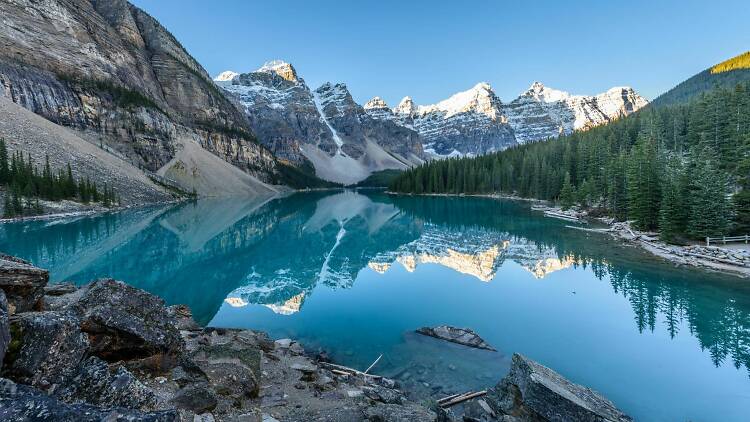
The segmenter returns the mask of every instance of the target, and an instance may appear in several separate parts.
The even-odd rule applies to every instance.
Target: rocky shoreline
[[[118,281],[104,278],[79,287],[67,283],[48,285],[48,272],[16,258],[0,254],[0,420],[15,421],[259,421],[446,421],[631,421],[613,403],[589,389],[572,383],[553,371],[520,355],[514,355],[510,373],[495,387],[463,399],[424,403],[410,401],[394,380],[330,363],[324,356],[307,354],[302,345],[292,339],[273,340],[259,331],[198,327],[187,306],[166,306],[162,299]]]
[[[633,228],[629,222],[616,222],[610,218],[595,218],[595,220],[610,227],[603,229],[587,229],[574,227],[591,232],[606,233],[619,240],[639,247],[652,254],[675,264],[696,267],[712,271],[744,277],[750,277],[750,250],[736,250],[714,246],[692,245],[685,246],[669,244],[659,239],[657,233],[644,232]],[[546,213],[545,216],[564,219],[569,218],[584,222],[592,218],[585,211],[569,210],[563,210],[559,207],[537,206],[533,209]]]

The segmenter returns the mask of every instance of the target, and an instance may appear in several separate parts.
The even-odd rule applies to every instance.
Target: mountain
[[[314,169],[316,175],[323,179],[344,184],[352,184],[363,180],[374,172],[389,169],[402,170],[423,162],[422,140],[415,130],[391,121],[372,118],[359,104],[355,103],[345,84],[325,84],[314,90],[310,89],[291,64],[281,61],[271,61],[252,73],[237,74],[228,70],[215,78],[215,82],[241,104],[258,139],[278,157],[300,168]]]
[[[256,142],[249,123],[241,109],[224,95],[201,66],[159,22],[125,0],[49,0],[45,1],[17,0],[0,2],[0,46],[0,95],[53,122],[74,130],[78,136],[106,150],[148,173],[172,179],[186,190],[195,188],[201,194],[212,195],[232,181],[241,181],[241,185],[231,187],[229,191],[249,193],[274,190],[268,184],[280,181],[279,164],[268,150]],[[228,180],[223,177],[230,174],[235,175]]]
[[[655,99],[652,104],[656,107],[672,105],[686,102],[695,97],[708,92],[718,87],[723,88],[733,88],[738,84],[750,81],[750,51],[742,54],[711,67],[691,77]]]
[[[625,116],[647,105],[648,101],[629,87],[616,87],[596,96],[580,96],[549,88],[536,81],[529,89],[505,107],[508,120],[515,133],[517,143],[523,143],[551,138],[578,130],[585,130]]]
[[[515,143],[512,130],[502,112],[502,104],[487,83],[480,83],[469,90],[455,94],[450,98],[433,105],[416,107],[410,97],[405,97],[398,106],[388,113],[384,101],[377,99],[371,100],[366,108],[373,118],[395,121],[407,127],[414,128],[422,136],[426,153],[432,156],[445,156],[471,154],[482,154],[503,149]]]
[[[380,97],[375,97],[365,105],[365,110],[375,119],[391,121],[418,131],[424,140],[425,153],[437,158],[464,155],[479,155],[501,150],[514,145],[551,138],[578,130],[584,130],[625,116],[647,105],[648,101],[628,87],[617,87],[595,96],[573,95],[546,87],[537,81],[528,90],[506,105],[497,97],[489,84],[479,83],[469,90],[458,93],[445,100],[433,105],[417,106],[410,97],[406,97],[392,110]]]

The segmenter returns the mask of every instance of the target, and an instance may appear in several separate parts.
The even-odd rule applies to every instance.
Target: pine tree
[[[560,194],[560,202],[563,210],[570,209],[574,205],[576,193],[571,181],[570,173],[566,173],[564,179],[562,188]]]
[[[7,147],[4,139],[0,139],[0,185],[6,185],[10,183],[10,171],[8,159],[9,159]]]

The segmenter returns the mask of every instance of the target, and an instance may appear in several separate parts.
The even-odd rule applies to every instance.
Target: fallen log
[[[440,405],[446,402],[456,398],[462,395],[467,394],[465,393],[456,393],[458,394],[453,394],[437,400],[437,404]]]
[[[469,392],[454,398],[450,400],[438,405],[443,408],[448,408],[466,401],[470,400],[474,398],[483,396],[487,394],[486,390],[475,392]]]

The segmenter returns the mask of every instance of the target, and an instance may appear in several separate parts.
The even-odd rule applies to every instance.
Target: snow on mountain
[[[298,78],[297,73],[295,69],[291,64],[281,60],[274,60],[266,63],[255,72],[264,73],[272,73],[276,74],[280,76],[284,79],[288,81],[297,82]]]
[[[219,85],[243,105],[256,136],[280,158],[300,167],[312,165],[317,175],[324,179],[345,184],[352,184],[364,179],[373,172],[386,169],[404,169],[424,161],[421,140],[417,132],[391,121],[374,119],[352,99],[346,85],[327,83],[312,92],[290,63],[272,60],[255,71],[235,76]]]
[[[216,77],[214,79],[215,82],[229,82],[237,76],[239,75],[239,73],[229,70],[221,73]]]
[[[646,100],[629,87],[617,87],[595,96],[572,95],[566,92],[549,88],[536,81],[530,88],[516,99],[506,105],[505,110],[508,120],[515,132],[517,143],[523,143],[556,137],[565,134],[569,134],[576,130],[583,130],[606,123],[634,112],[648,104]]]
[[[392,120],[406,127],[413,127],[422,136],[426,154],[434,158],[442,158],[457,155],[478,155],[500,150],[515,144],[513,133],[502,111],[502,104],[487,83],[479,83],[469,90],[458,93],[445,100],[433,105],[416,106],[410,97],[405,97],[397,107],[387,112],[378,101],[370,101],[372,106],[366,109],[373,118]]]
[[[393,121],[401,125],[417,130],[424,139],[425,152],[435,159],[459,155],[479,155],[503,149],[513,145],[551,138],[600,125],[629,114],[645,106],[649,102],[628,87],[617,87],[595,96],[574,95],[547,87],[535,81],[528,90],[509,103],[503,105],[488,83],[479,83],[469,90],[458,93],[436,104],[416,106],[410,97],[405,97],[397,107],[391,109],[377,96],[364,107],[373,118]]]

